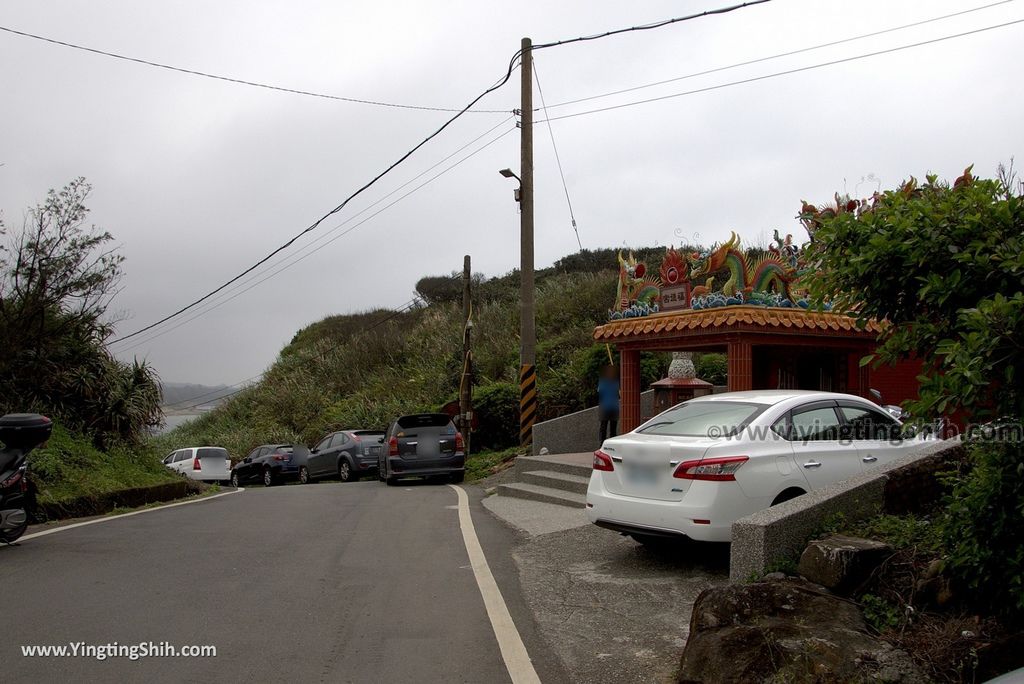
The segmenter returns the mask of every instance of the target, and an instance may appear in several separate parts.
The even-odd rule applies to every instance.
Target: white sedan
[[[594,456],[594,469],[588,486],[586,510],[591,523],[627,534],[643,544],[685,537],[701,541],[729,542],[733,521],[821,487],[837,482],[922,448],[926,443],[922,438],[902,439],[900,423],[876,404],[857,396],[826,392],[787,390],[767,390],[716,394],[691,399],[664,412],[627,434],[606,440]]]
[[[203,481],[226,482],[230,481],[230,474],[231,466],[229,454],[223,447],[193,447],[181,449],[171,453],[162,460],[163,464],[173,471],[181,473],[191,479]]]

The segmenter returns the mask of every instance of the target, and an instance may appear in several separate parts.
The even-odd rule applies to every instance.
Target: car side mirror
[[[244,463],[251,463],[252,459],[250,456],[246,456],[243,460]]]

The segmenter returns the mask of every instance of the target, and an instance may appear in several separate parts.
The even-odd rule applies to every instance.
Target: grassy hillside
[[[64,504],[82,496],[97,496],[128,488],[156,485],[181,479],[180,475],[171,472],[160,463],[160,458],[165,455],[149,448],[132,445],[112,445],[101,451],[91,440],[71,432],[59,423],[54,426],[53,433],[45,448],[34,451],[30,456],[30,473],[37,490],[38,501],[42,504]]]
[[[327,431],[344,428],[381,428],[401,413],[434,410],[458,396],[462,335],[461,284],[446,277],[423,278],[416,287],[428,304],[402,314],[381,310],[328,317],[297,332],[260,383],[240,393],[220,407],[156,440],[164,449],[197,444],[224,445],[236,459],[261,442],[298,440],[310,444]],[[608,358],[605,346],[592,343],[593,327],[605,321],[615,296],[615,250],[576,253],[537,273],[537,301],[539,416],[541,420],[595,404],[598,373]],[[519,327],[518,272],[495,278],[474,277],[473,343],[475,372],[475,408],[481,424],[475,444],[486,449],[501,449],[514,444],[518,430],[518,337]],[[642,359],[646,383],[664,376],[669,360],[668,354],[648,354]]]

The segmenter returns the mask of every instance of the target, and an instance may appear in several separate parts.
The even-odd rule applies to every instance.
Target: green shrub
[[[986,443],[971,446],[970,451],[974,464],[973,472],[955,488],[948,507],[944,529],[945,543],[949,553],[946,566],[954,577],[970,590],[970,603],[1019,620],[1024,620],[1024,497],[1024,449],[1020,444]]]
[[[505,449],[519,443],[519,390],[517,385],[507,382],[491,382],[474,389],[474,411],[478,421],[477,430],[474,434],[474,444],[483,449]]]
[[[727,355],[722,353],[701,353],[697,358],[695,365],[698,378],[714,385],[727,385]]]
[[[59,503],[82,496],[94,496],[129,488],[159,484],[176,480],[181,477],[167,469],[160,461],[165,454],[155,450],[120,444],[112,446],[103,451],[96,448],[90,438],[71,432],[59,423],[54,425],[53,433],[45,448],[34,450],[29,457],[30,480],[35,484],[39,503]]]

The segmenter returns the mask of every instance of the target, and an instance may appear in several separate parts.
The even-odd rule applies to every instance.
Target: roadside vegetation
[[[862,203],[838,197],[835,205],[816,209],[805,204],[803,218],[812,236],[817,277],[814,292],[863,317],[889,321],[875,356],[864,363],[885,363],[912,356],[925,360],[919,399],[905,407],[924,421],[942,415],[955,417],[959,423],[997,428],[966,441],[967,461],[962,472],[949,473],[947,496],[920,515],[882,516],[856,525],[834,524],[835,531],[884,540],[897,550],[858,595],[870,623],[885,637],[909,651],[940,681],[972,681],[1019,665],[1024,623],[1024,448],[1020,432],[1024,414],[1024,187],[1004,168],[996,179],[976,179],[969,169],[951,185],[929,175],[923,183],[913,180]]]
[[[114,358],[104,346],[114,321],[109,314],[110,304],[119,287],[123,258],[114,251],[112,234],[87,223],[90,185],[80,177],[59,190],[51,190],[43,202],[27,211],[20,228],[10,229],[0,215],[0,359],[0,413],[35,412],[50,416],[57,423],[49,447],[32,456],[32,477],[41,503],[57,503],[80,495],[92,496],[119,489],[171,481],[176,479],[162,467],[144,444],[150,429],[161,422],[159,383],[155,371],[145,362],[124,363]]]

